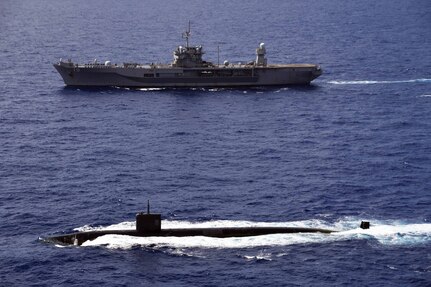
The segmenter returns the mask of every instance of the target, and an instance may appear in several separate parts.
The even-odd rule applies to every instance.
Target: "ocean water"
[[[308,1],[143,1],[131,0],[59,1],[1,0],[0,9],[0,286],[431,286],[431,1]],[[216,62],[219,44],[221,60],[246,61],[254,59],[254,50],[261,41],[266,43],[269,63],[304,62],[321,64],[324,74],[309,86],[243,89],[86,89],[66,88],[51,64],[60,58],[83,62],[95,60],[118,62],[171,62],[173,49],[184,41],[181,37],[189,19],[192,23],[192,43],[204,45],[206,59]],[[113,228],[131,229],[136,212],[146,209],[147,200],[151,201],[152,211],[162,213],[163,227],[230,226],[297,226],[330,228],[341,232],[328,235],[312,234],[294,234],[220,239],[200,237],[180,238],[139,238],[124,236],[103,236],[80,247],[61,247],[42,241],[45,236],[71,231]],[[361,220],[370,220],[371,230],[358,229]]]

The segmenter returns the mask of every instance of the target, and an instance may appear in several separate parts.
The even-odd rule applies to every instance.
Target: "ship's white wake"
[[[388,80],[384,81],[372,80],[353,80],[349,81],[337,80],[328,81],[328,83],[338,85],[360,85],[381,84],[390,84],[411,83],[431,83],[431,79],[423,78],[419,78],[421,79],[400,80]]]
[[[285,234],[277,234],[247,237],[227,238],[214,238],[201,236],[179,237],[137,237],[121,235],[104,235],[92,241],[84,242],[83,246],[103,246],[114,249],[129,249],[137,246],[155,248],[188,249],[223,249],[286,246],[298,244],[320,243],[318,244],[349,240],[375,240],[383,245],[407,245],[426,244],[431,242],[431,224],[425,223],[404,223],[397,221],[385,221],[371,220],[371,228],[367,230],[359,229],[360,220],[356,218],[346,218],[331,224],[321,220],[310,220],[291,222],[270,222],[228,221],[223,220],[194,223],[186,221],[174,221],[164,220],[162,224],[163,228],[182,228],[215,227],[288,226],[297,227],[324,228],[340,231],[332,234],[309,233]],[[124,222],[119,224],[103,227],[83,227],[76,230],[82,230],[135,229],[135,222]]]

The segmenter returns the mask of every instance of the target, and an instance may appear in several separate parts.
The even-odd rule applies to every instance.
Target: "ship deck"
[[[215,65],[204,67],[195,67],[191,68],[177,67],[173,66],[170,64],[142,64],[134,63],[112,64],[108,65],[96,63],[97,64],[91,63],[87,64],[74,64],[73,68],[125,68],[148,69],[176,69],[181,70],[185,69],[192,70],[199,70],[206,69],[204,70],[213,69],[268,69],[291,68],[315,68],[319,66],[315,64],[307,64],[303,63],[293,64],[269,64],[265,66],[258,66],[238,63],[240,64],[219,65]]]

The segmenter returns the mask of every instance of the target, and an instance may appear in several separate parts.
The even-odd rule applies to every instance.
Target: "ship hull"
[[[142,88],[213,87],[243,87],[283,85],[306,85],[323,73],[318,65],[309,64],[274,65],[263,67],[244,66],[238,67],[184,68],[180,68],[168,66],[164,67],[143,66],[137,65],[134,67],[120,66],[88,65],[78,65],[71,63],[61,63],[53,64],[67,86],[105,87],[110,86]]]

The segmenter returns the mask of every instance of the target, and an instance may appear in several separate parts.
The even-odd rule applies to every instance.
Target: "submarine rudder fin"
[[[369,229],[370,227],[370,222],[368,221],[361,221],[360,228],[363,229]]]

